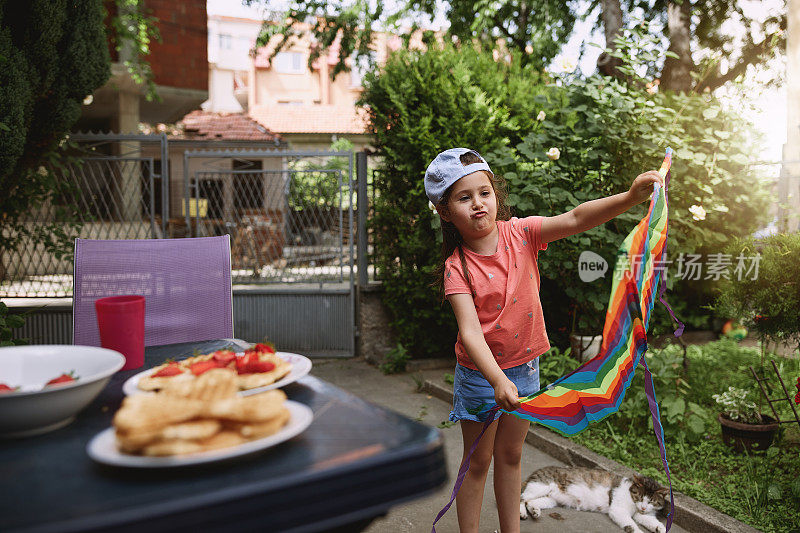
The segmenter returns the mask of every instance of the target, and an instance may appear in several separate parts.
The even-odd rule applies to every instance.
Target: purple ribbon
[[[663,428],[660,421],[660,415],[658,405],[656,400],[652,375],[645,360],[645,356],[643,354],[639,362],[644,366],[645,380],[645,388],[653,423],[653,427],[654,433],[658,442],[663,466],[669,483],[670,493],[670,511],[667,517],[666,529],[668,532],[673,522],[674,512],[674,498],[668,463],[665,449]]]
[[[436,522],[448,511],[454,501],[469,468],[470,460],[480,440],[488,428],[494,420],[494,414],[500,409],[499,406],[493,406],[488,412],[488,417],[480,433],[476,438],[459,470],[455,484],[449,501],[443,509],[437,515],[433,523],[431,533],[436,533],[435,526]]]
[[[664,274],[665,267],[662,267],[662,275],[659,282],[658,295],[659,301],[665,306],[674,322],[680,325],[674,332],[674,336],[677,337],[681,336],[685,328],[684,324],[677,319],[671,307],[663,296],[666,289],[666,283]],[[667,192],[667,191],[671,177],[671,169],[667,171],[664,187],[664,199],[668,213],[669,206]],[[669,232],[669,228],[667,224],[667,237]],[[666,243],[665,245],[665,251],[666,249]]]
[[[653,423],[653,428],[658,444],[665,473],[669,483],[670,495],[670,511],[667,517],[666,530],[669,531],[673,522],[674,514],[674,498],[668,462],[666,456],[663,427],[660,421],[660,414],[655,395],[653,379],[643,354],[640,361],[644,368],[646,394]],[[666,289],[665,277],[662,272],[659,283],[658,294],[659,301],[666,307],[671,317],[679,326],[674,333],[675,338],[681,336],[684,330],[684,324],[677,319],[672,309],[663,296]],[[667,191],[671,177],[671,169],[666,173],[664,188],[664,199],[668,214],[669,208]],[[667,236],[670,229],[667,224]],[[666,243],[664,252],[666,253]]]

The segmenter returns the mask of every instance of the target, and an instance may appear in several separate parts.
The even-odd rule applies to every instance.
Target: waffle
[[[161,391],[153,394],[128,396],[113,418],[117,445],[123,453],[157,456],[191,454],[233,446],[271,435],[279,431],[289,420],[289,412],[285,405],[286,395],[280,389],[245,397],[238,396],[237,376],[234,370],[223,368],[208,371],[195,379],[171,383]]]

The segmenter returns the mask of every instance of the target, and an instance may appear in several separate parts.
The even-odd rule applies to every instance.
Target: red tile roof
[[[274,142],[281,139],[279,135],[269,130],[243,113],[217,113],[195,110],[184,116],[182,121],[184,133],[183,137],[189,139],[212,140],[248,140],[266,142]]]
[[[315,104],[313,105],[268,105],[256,106],[249,111],[250,117],[269,130],[278,134],[301,133],[340,133],[367,134],[367,117],[365,112],[352,106]]]

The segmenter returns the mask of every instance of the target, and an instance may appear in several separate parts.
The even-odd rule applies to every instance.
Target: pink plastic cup
[[[127,359],[121,370],[128,370],[142,367],[144,363],[144,335],[145,297],[136,295],[126,295],[101,298],[95,301],[95,307],[101,343],[102,347],[120,352]]]

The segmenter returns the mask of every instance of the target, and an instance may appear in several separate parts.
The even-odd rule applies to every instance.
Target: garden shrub
[[[490,55],[467,50],[461,53],[450,47],[426,53],[404,51],[393,55],[379,76],[368,74],[364,99],[368,106],[372,129],[383,160],[380,169],[381,180],[375,182],[374,216],[370,222],[375,244],[375,262],[385,289],[384,302],[393,313],[392,325],[400,342],[415,356],[445,355],[455,340],[456,324],[452,312],[443,306],[438,292],[430,286],[433,270],[438,262],[440,235],[433,223],[436,216],[428,208],[422,179],[428,163],[446,146],[471,146],[483,151],[500,146],[504,139],[496,134],[498,124],[508,121],[508,113],[492,95],[502,90],[505,76]]]
[[[472,147],[484,155],[494,171],[508,180],[509,204],[516,216],[559,215],[586,201],[628,190],[635,176],[646,170],[658,168],[667,145],[675,149],[670,198],[669,260],[675,260],[679,252],[704,254],[721,251],[731,238],[751,233],[765,222],[767,196],[746,162],[751,149],[747,122],[709,95],[650,94],[642,88],[598,75],[584,80],[572,75],[552,77],[513,61],[509,64],[494,61],[490,53],[441,45],[425,52],[401,50],[391,55],[381,71],[366,75],[362,101],[370,116],[370,129],[381,157],[371,229],[375,236],[375,263],[385,288],[385,301],[392,314],[392,324],[398,339],[415,357],[450,355],[457,327],[451,311],[430,283],[439,257],[440,236],[437,216],[428,209],[423,184],[424,170],[439,151],[456,146]],[[617,247],[646,212],[647,202],[593,229],[555,242],[538,257],[542,279],[541,299],[552,344],[564,346],[575,317],[575,331],[600,332],[604,321]],[[714,280],[684,281],[667,275],[667,287],[673,292],[670,300],[680,319],[690,327],[710,327],[708,309]],[[577,260],[583,250],[595,251],[610,263],[607,276],[588,284],[578,279]],[[651,317],[651,335],[673,330],[668,315],[658,304]],[[695,221],[688,209],[701,204],[708,214],[705,220]],[[545,154],[552,147],[558,147],[562,156],[552,162]]]
[[[487,154],[488,163],[496,165],[509,182],[509,204],[519,212],[555,216],[591,199],[627,191],[634,177],[647,169],[658,168],[666,145],[675,148],[670,194],[669,259],[676,260],[679,252],[707,254],[721,252],[733,235],[747,235],[764,223],[768,198],[744,164],[746,126],[707,96],[652,95],[635,90],[615,79],[596,77],[585,80],[567,77],[558,85],[550,85],[540,106],[547,118],[534,126],[515,148]],[[577,330],[589,333],[601,331],[611,285],[611,275],[591,283],[581,282],[577,275],[578,257],[583,250],[592,250],[606,259],[612,272],[618,245],[647,211],[647,201],[597,227],[562,240],[540,255],[539,265],[542,275],[558,281],[568,298],[579,306]],[[708,311],[701,308],[711,300],[714,285],[706,280],[677,282],[685,287],[673,297],[678,316],[691,327],[708,327]],[[658,305],[654,334],[671,330],[666,313]],[[709,214],[704,221],[693,221],[689,206],[702,205]],[[559,147],[560,159],[551,162],[544,153],[551,147]],[[738,144],[719,138],[719,134],[735,140]],[[667,273],[677,273],[674,262]],[[676,284],[668,275],[668,287]],[[690,298],[690,306],[682,302],[684,297]],[[531,109],[528,114],[535,116],[538,109]]]
[[[33,227],[25,225],[25,216],[50,200],[57,204],[59,190],[53,168],[68,164],[59,147],[67,133],[80,116],[83,100],[106,82],[110,74],[110,59],[105,28],[103,3],[98,0],[74,2],[56,2],[36,0],[29,2],[3,2],[0,8],[0,192],[0,250],[14,248],[27,238],[44,245],[48,251],[59,256],[70,252],[75,233],[69,225],[59,221]],[[60,209],[63,216],[72,215],[77,206]],[[5,275],[0,265],[0,282]]]

